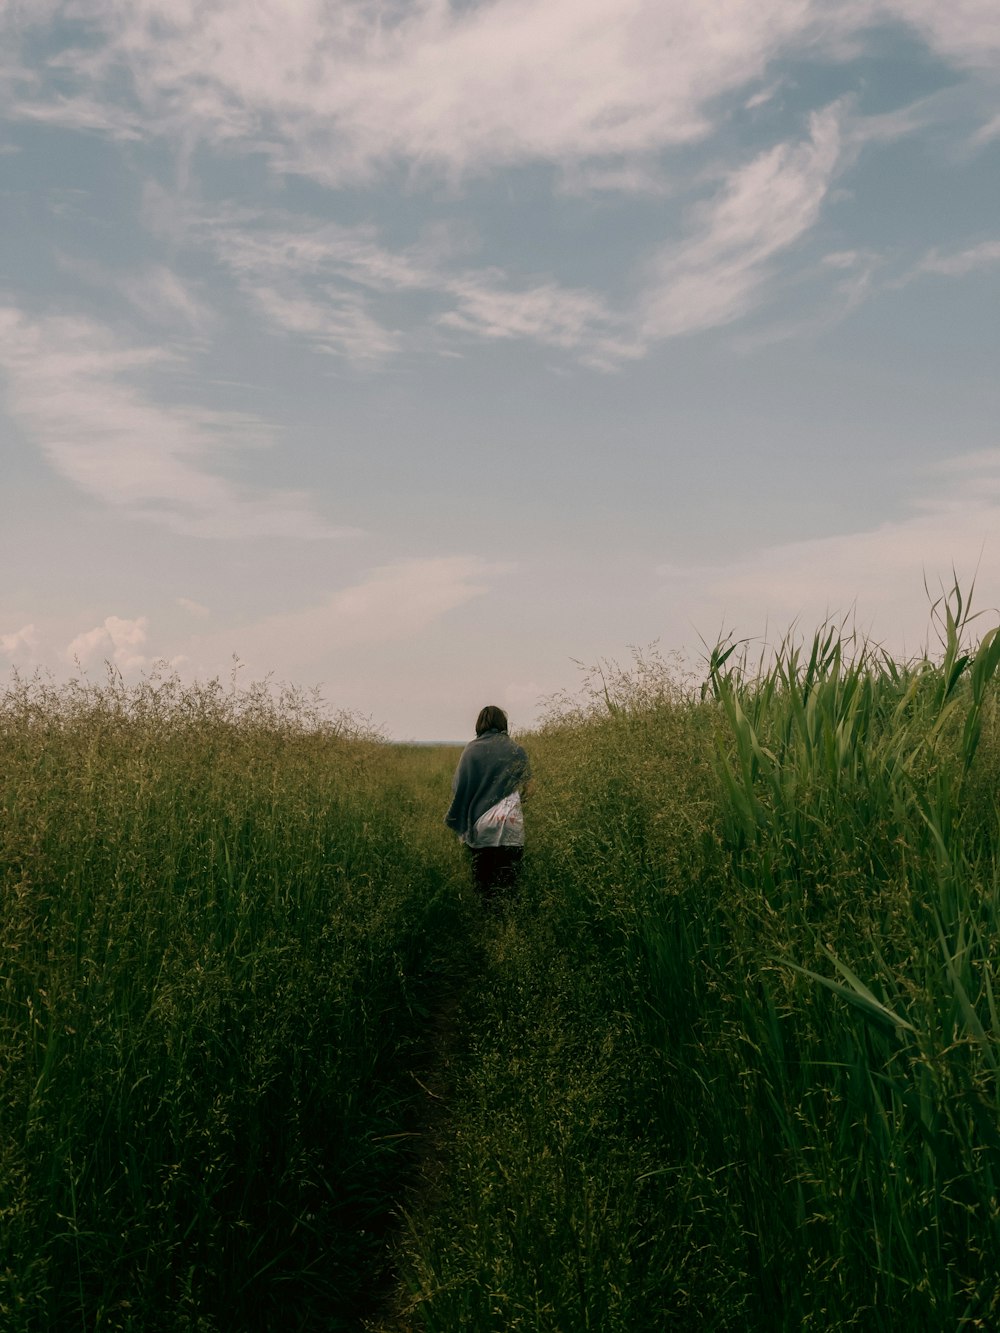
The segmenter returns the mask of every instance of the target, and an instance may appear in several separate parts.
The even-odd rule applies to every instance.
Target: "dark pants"
[[[474,885],[483,905],[491,905],[501,897],[511,899],[523,857],[523,847],[490,847],[471,849],[471,861]]]

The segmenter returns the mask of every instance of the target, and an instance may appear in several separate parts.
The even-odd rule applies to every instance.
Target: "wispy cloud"
[[[832,7],[821,0],[706,0],[665,6],[660,0],[549,0],[545,6],[513,0],[459,7],[437,0],[397,4],[322,4],[315,0],[258,0],[251,12],[241,0],[194,6],[187,0],[78,0],[73,13],[87,22],[89,40],[50,57],[60,76],[57,91],[23,68],[7,101],[17,115],[128,137],[140,133],[189,145],[200,142],[264,151],[280,169],[301,171],[328,182],[369,179],[389,166],[461,176],[528,160],[574,164],[615,157],[632,160],[704,137],[715,123],[720,100],[764,80],[777,56],[804,50],[832,55],[857,48],[869,26],[889,20],[909,25],[943,58],[970,69],[994,67],[1000,44],[1000,21],[994,0],[850,0]],[[6,6],[0,24],[9,44],[30,26],[50,23],[52,5]],[[632,189],[635,177],[624,175],[621,187]]]
[[[57,94],[49,100],[18,99],[12,109],[20,119],[76,131],[98,133],[119,141],[135,141],[145,137],[146,127],[141,119],[119,105],[96,97],[84,95],[69,97]]]
[[[608,366],[640,354],[642,349],[627,333],[627,315],[614,312],[599,294],[585,289],[568,288],[551,279],[518,283],[497,267],[475,269],[460,265],[462,246],[422,242],[395,251],[381,244],[371,226],[348,228],[307,218],[263,214],[255,216],[191,218],[190,234],[210,248],[275,330],[304,338],[316,346],[360,363],[383,361],[404,346],[403,334],[378,319],[378,302],[383,296],[420,296],[437,328],[485,339],[523,339],[571,353],[590,364]],[[415,317],[417,327],[429,317],[423,312]]]
[[[330,529],[310,511],[306,498],[298,492],[255,492],[205,470],[204,461],[223,452],[233,454],[247,446],[272,442],[267,424],[250,415],[156,402],[137,382],[144,374],[176,364],[176,358],[160,347],[130,347],[93,320],[63,316],[32,320],[13,307],[0,307],[0,367],[7,373],[9,409],[58,473],[83,491],[134,516],[155,520],[183,533],[205,536],[267,535],[309,537],[330,536]]]
[[[692,219],[692,239],[664,248],[650,267],[652,290],[645,300],[643,324],[647,336],[662,338],[726,324],[743,315],[760,296],[774,256],[795,244],[815,224],[842,154],[839,111],[835,106],[812,116],[810,137],[806,142],[779,144],[731,172],[718,196],[697,208]]]
[[[199,296],[190,283],[181,278],[175,270],[163,264],[150,264],[134,269],[116,269],[107,264],[62,253],[58,260],[62,269],[95,288],[105,291],[115,291],[137,312],[154,325],[197,333],[206,331],[216,321],[211,308]]]
[[[995,72],[1000,51],[1000,11],[993,0],[956,0],[944,6],[937,0],[882,0],[882,4],[873,4],[871,8],[877,16],[879,11],[912,25],[939,54],[963,66]]]
[[[261,148],[282,168],[304,171],[326,181],[366,178],[393,162],[458,175],[525,160],[570,161],[612,154],[642,154],[704,136],[711,122],[707,109],[713,100],[761,75],[775,52],[785,43],[807,40],[817,28],[818,7],[805,1],[763,0],[751,10],[739,0],[720,0],[678,8],[646,0],[554,0],[544,7],[513,0],[457,9],[438,0],[395,6],[259,0],[250,14],[241,0],[194,7],[184,0],[83,0],[78,7],[100,42],[60,53],[62,75],[76,84],[73,94],[54,99],[39,88],[16,100],[17,113],[97,128],[102,106],[111,131],[132,132],[115,89],[126,79],[131,89],[130,114],[142,119],[146,133]]]
[[[979,128],[973,136],[972,142],[974,146],[981,147],[1000,138],[1000,113],[990,119]]]
[[[813,338],[842,322],[877,290],[877,275],[885,262],[881,256],[871,251],[839,251],[825,254],[811,275],[818,277],[823,284],[824,297],[807,313],[800,316],[777,316],[735,336],[732,343],[741,352],[756,352],[771,345],[792,339]]]
[[[454,300],[454,308],[439,317],[442,326],[485,338],[522,338],[578,354],[583,361],[605,368],[642,354],[645,349],[627,333],[626,319],[613,313],[598,294],[584,289],[569,289],[551,281],[519,290],[502,284],[501,273],[468,273],[448,281],[444,288]]]
[[[330,656],[331,652],[366,646],[406,644],[464,604],[487,593],[493,581],[507,568],[469,555],[406,559],[377,567],[355,584],[339,589],[320,603],[196,640],[190,652],[213,672],[235,652],[253,671],[290,671],[301,677],[310,665]]]
[[[133,307],[155,323],[170,325],[180,322],[197,331],[205,330],[213,321],[212,311],[177,274],[163,264],[156,264],[136,272],[121,276],[118,281],[122,292]]]
[[[412,558],[376,568],[361,583],[335,593],[326,607],[333,633],[338,641],[362,639],[369,641],[389,641],[407,638],[467,601],[488,592],[489,579],[502,572],[502,567],[475,557]]]
[[[947,255],[935,250],[923,257],[916,266],[914,274],[927,273],[953,277],[962,277],[979,270],[1000,265],[1000,240],[990,240]]]
[[[381,363],[400,349],[401,336],[377,318],[372,296],[388,292],[423,290],[435,286],[438,278],[416,257],[380,246],[370,226],[349,227],[283,214],[237,212],[219,215],[191,215],[185,220],[186,235],[210,250],[273,330],[309,341],[316,349],[339,355],[359,365]]]
[[[399,348],[399,337],[381,325],[371,312],[362,296],[328,287],[319,291],[316,298],[294,289],[294,279],[287,278],[285,290],[270,286],[245,284],[246,291],[273,328],[309,341],[320,350],[343,356],[356,363],[382,362]]]
[[[590,365],[606,369],[643,355],[653,341],[732,322],[761,300],[776,256],[799,241],[815,224],[835,173],[854,145],[845,148],[841,128],[843,108],[836,105],[812,116],[807,140],[781,143],[730,171],[714,198],[692,209],[688,239],[665,245],[646,269],[646,289],[638,299],[615,307],[599,291],[562,284],[552,277],[521,280],[497,267],[471,268],[447,248],[417,244],[395,250],[384,245],[371,225],[347,227],[279,212],[190,213],[185,224],[189,238],[211,250],[274,329],[360,363],[380,363],[420,336],[413,330],[430,317],[438,329],[487,340],[521,339],[565,352]],[[381,297],[423,297],[423,306],[406,335],[380,318]]]
[[[11,114],[116,135],[165,139],[189,157],[202,145],[219,153],[262,153],[277,171],[302,173],[328,185],[403,183],[411,190],[533,163],[551,164],[553,189],[583,193],[655,194],[689,188],[688,170],[671,150],[707,139],[736,105],[751,109],[777,97],[783,85],[779,60],[797,53],[836,60],[859,52],[872,25],[905,23],[946,59],[975,72],[982,52],[999,50],[995,0],[959,0],[944,11],[931,0],[852,0],[832,7],[817,0],[710,0],[667,6],[656,0],[498,0],[466,7],[433,0],[399,4],[258,0],[250,14],[242,0],[193,7],[189,0],[76,0],[74,15],[86,21],[88,42],[53,49],[38,69],[14,64],[5,103]],[[550,275],[483,269],[412,246],[391,248],[370,228],[233,212],[193,219],[176,210],[158,224],[197,238],[229,272],[271,330],[365,367],[379,366],[432,328],[489,340],[520,338],[606,368],[636,356],[654,341],[732,323],[764,300],[779,257],[814,227],[835,176],[864,144],[909,132],[934,112],[929,102],[864,120],[834,106],[813,116],[808,140],[782,142],[731,168],[715,196],[690,210],[687,236],[665,242],[645,268],[645,292],[632,303]],[[118,286],[143,315],[205,329],[209,316],[194,292],[161,266]],[[19,37],[51,20],[53,9],[21,6],[0,13],[0,30],[16,52]],[[417,318],[401,319],[386,296],[429,297]]]
[[[610,163],[590,162],[581,164],[574,162],[564,166],[558,179],[559,190],[571,195],[585,195],[605,192],[637,196],[664,196],[669,190],[667,174],[656,160],[625,158],[615,158]]]
[[[1000,608],[1000,549],[995,538],[1000,529],[1000,451],[983,451],[942,465],[923,479],[932,484],[906,517],[866,530],[765,547],[726,565],[672,566],[661,569],[673,602],[706,637],[721,626],[738,634],[761,635],[767,626],[781,634],[795,621],[808,633],[828,615],[843,615],[855,609],[860,629],[872,627],[893,651],[917,652],[926,640],[929,607],[924,594],[924,578],[933,591],[950,585],[953,568],[967,589],[975,575],[978,607]]]
[[[300,277],[320,275],[347,280],[363,288],[378,292],[422,289],[434,283],[436,269],[425,261],[418,249],[393,251],[380,243],[375,228],[366,223],[351,227],[275,211],[270,214],[236,209],[218,216],[190,214],[188,224],[190,232],[204,240],[214,251],[220,261],[236,275],[254,281],[271,276],[294,275]]]

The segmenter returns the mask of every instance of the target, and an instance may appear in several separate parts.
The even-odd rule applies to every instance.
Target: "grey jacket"
[[[462,753],[452,784],[452,800],[444,822],[465,841],[469,841],[476,821],[490,808],[522,786],[530,777],[528,758],[523,748],[512,740],[507,732],[493,729],[478,736],[466,746]]]

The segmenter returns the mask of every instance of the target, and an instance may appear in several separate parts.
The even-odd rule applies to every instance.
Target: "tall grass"
[[[441,825],[455,753],[382,746],[343,720],[325,724],[306,699],[159,682],[52,690],[40,682],[17,682],[0,701],[3,1006],[0,1010],[0,1315],[12,1330],[298,1328],[553,1333],[698,1330],[995,1328],[1000,1321],[1000,1075],[997,631],[980,637],[958,590],[936,608],[941,645],[920,660],[899,664],[843,627],[826,626],[804,645],[789,637],[762,666],[720,645],[701,688],[653,653],[622,669],[604,664],[525,741],[535,774],[520,895],[497,920],[475,913],[458,850]]]
[[[2,996],[0,1015],[0,1321],[7,1330],[354,1327],[385,1272],[385,1232],[408,1167],[414,1085],[442,942],[454,937],[458,902],[443,839],[436,839],[440,799],[419,818],[415,807],[434,797],[406,777],[406,759],[342,719],[324,723],[308,699],[290,692],[275,703],[265,689],[183,688],[172,678],[127,687],[114,675],[98,687],[17,680],[0,698],[0,857]]]
[[[801,1318],[867,1327],[992,1325],[1000,1302],[998,1251],[998,1028],[994,991],[996,931],[998,927],[995,675],[1000,647],[996,629],[966,650],[961,594],[943,607],[942,656],[901,668],[865,643],[847,642],[831,628],[816,636],[807,659],[786,642],[768,672],[748,678],[713,660],[710,683],[719,711],[719,768],[724,794],[722,829],[735,895],[722,907],[707,945],[712,964],[736,983],[733,1016],[750,1051],[760,1053],[741,1080],[753,1099],[729,1107],[734,1123],[753,1124],[750,1208],[755,1235],[770,1238],[759,1259],[761,1289],[785,1305],[805,1304]],[[780,1208],[764,1173],[777,1162],[788,1188]],[[977,773],[972,769],[986,726],[989,739]]]
[[[994,1327],[1000,1318],[1000,1248],[997,977],[998,905],[996,631],[974,644],[958,593],[941,610],[941,652],[903,666],[841,629],[823,628],[805,649],[788,639],[764,668],[718,649],[699,693],[654,659],[592,676],[586,695],[528,740],[539,788],[528,817],[532,851],[522,905],[488,945],[489,987],[468,1009],[475,1047],[455,1090],[450,1193],[427,1209],[415,1201],[408,1240],[412,1325],[436,1329],[873,1329]]]

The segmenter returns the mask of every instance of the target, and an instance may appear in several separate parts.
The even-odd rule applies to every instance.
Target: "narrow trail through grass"
[[[405,1261],[405,1237],[410,1217],[430,1214],[447,1205],[443,1186],[455,1145],[453,1120],[456,1094],[469,1058],[471,1024],[475,1021],[474,997],[483,984],[486,971],[486,931],[491,924],[482,920],[478,906],[470,903],[467,915],[462,919],[467,931],[450,943],[439,965],[441,976],[432,1008],[426,1014],[427,1041],[421,1066],[407,1071],[416,1088],[414,1123],[410,1145],[412,1160],[408,1186],[393,1210],[397,1228],[389,1243],[393,1274],[385,1292],[378,1299],[376,1312],[364,1321],[365,1333],[411,1333],[415,1297],[401,1272]]]
[[[671,1271],[658,1244],[636,1251],[651,1197],[637,1179],[656,1165],[632,1123],[629,1103],[634,1061],[628,1057],[627,1019],[605,1012],[599,987],[579,986],[591,966],[572,939],[558,937],[536,881],[527,875],[521,902],[472,923],[450,991],[432,1020],[436,1053],[422,1078],[424,1120],[416,1173],[401,1209],[401,1227],[395,1246],[400,1277],[384,1308],[365,1326],[375,1333],[414,1333],[418,1330],[597,1329],[636,1328],[633,1297],[624,1292],[625,1279],[643,1297]]]

